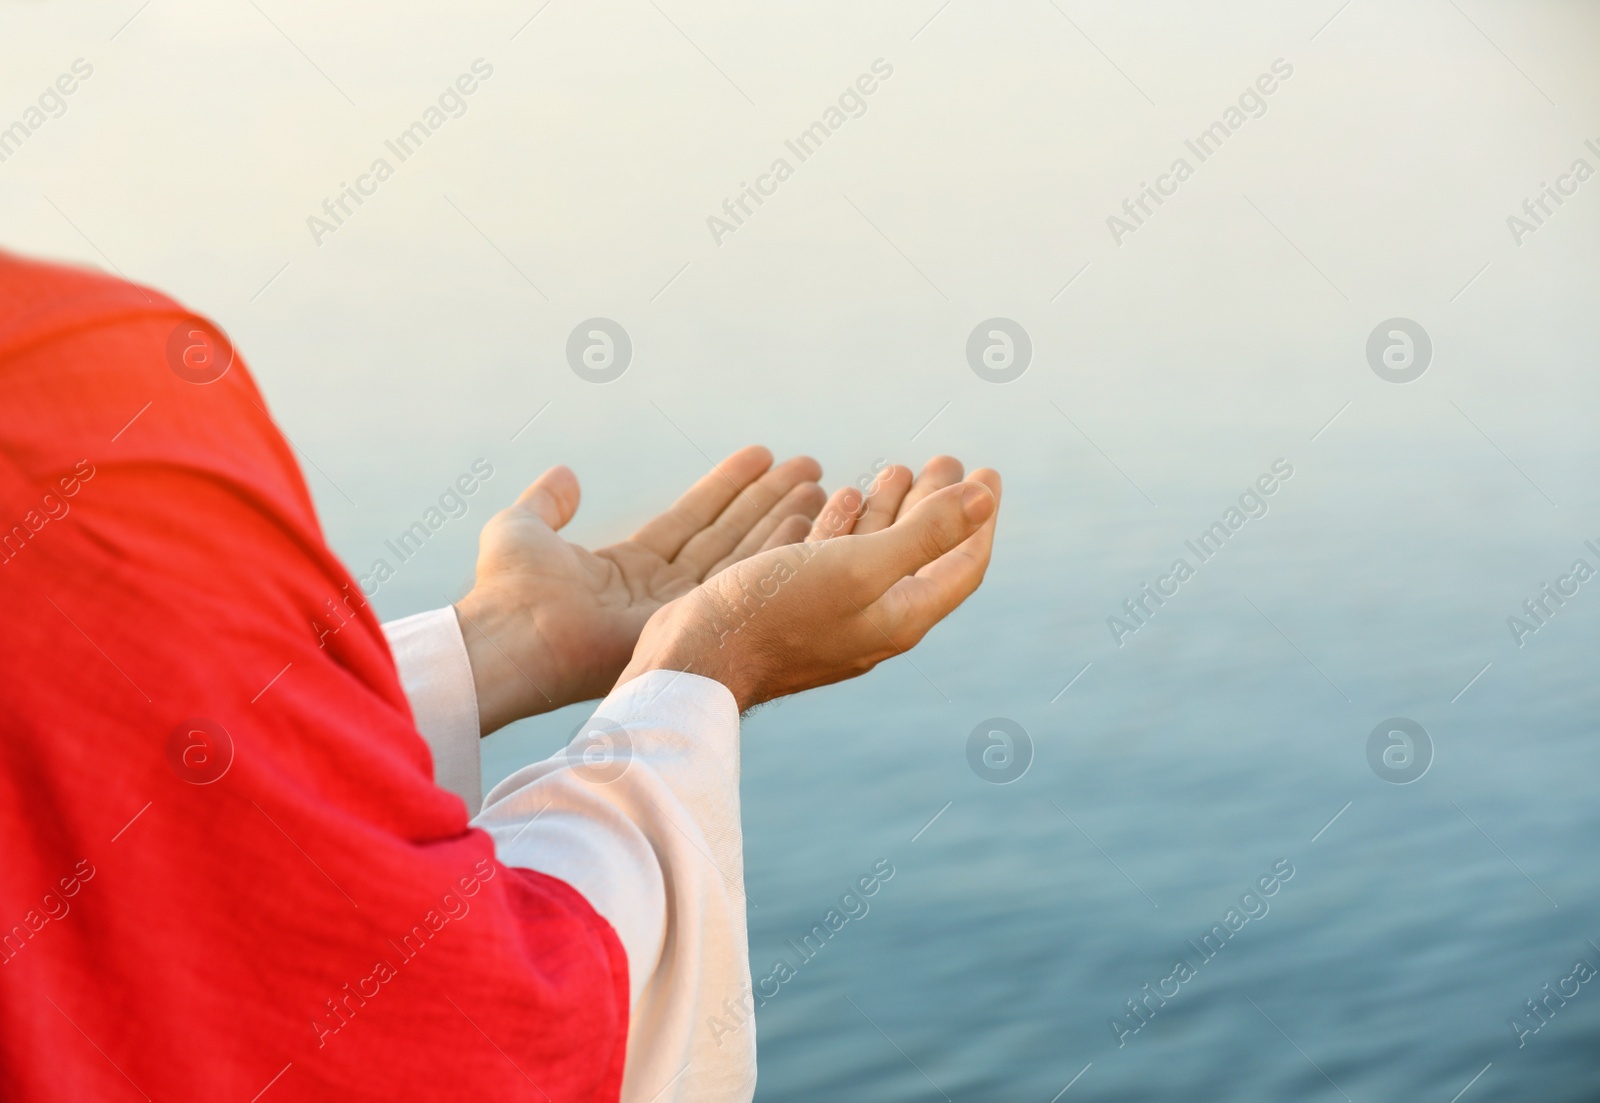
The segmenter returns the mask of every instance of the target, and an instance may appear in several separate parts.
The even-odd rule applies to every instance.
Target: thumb
[[[550,468],[525,489],[514,504],[515,508],[525,509],[538,517],[553,530],[558,530],[570,521],[579,506],[580,490],[577,478],[570,468],[563,465]]]
[[[873,547],[873,600],[901,579],[910,575],[957,547],[970,537],[994,514],[997,502],[989,487],[969,479],[944,488],[926,497],[887,529],[859,538]]]

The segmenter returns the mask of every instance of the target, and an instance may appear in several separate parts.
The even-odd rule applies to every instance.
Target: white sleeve
[[[453,605],[382,624],[417,727],[433,754],[435,783],[464,799],[470,816],[481,807],[480,723],[475,684],[461,629]]]
[[[612,927],[627,952],[632,1007],[621,1103],[749,1103],[755,1088],[755,1038],[748,961],[739,796],[739,715],[734,697],[721,683],[692,674],[655,670],[613,690],[564,752],[518,771],[494,788],[474,824],[493,835],[501,862],[554,875],[580,892]]]
[[[493,788],[473,824],[492,835],[500,862],[557,877],[578,891],[613,928],[628,957],[631,1009],[621,1103],[749,1103],[756,1078],[755,1030],[748,963],[739,790],[739,716],[734,698],[720,683],[691,674],[657,670],[615,688],[564,752],[520,770]],[[478,809],[481,788],[476,695],[457,617],[450,607],[383,625],[419,730],[432,748],[437,782]]]

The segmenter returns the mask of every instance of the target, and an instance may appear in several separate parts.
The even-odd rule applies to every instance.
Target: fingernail
[[[983,523],[994,513],[994,500],[992,494],[981,484],[969,482],[963,489],[961,503],[966,516],[974,523]]]

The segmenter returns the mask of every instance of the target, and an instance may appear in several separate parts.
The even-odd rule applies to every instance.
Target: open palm
[[[627,663],[646,620],[665,603],[683,595],[726,566],[764,549],[805,539],[824,500],[818,463],[809,457],[796,457],[774,467],[770,451],[754,446],[735,452],[692,486],[679,500],[625,541],[590,552],[558,535],[577,511],[580,495],[577,477],[566,466],[549,469],[483,528],[474,589],[457,605],[478,691],[481,729],[486,733],[522,717],[605,694]]]

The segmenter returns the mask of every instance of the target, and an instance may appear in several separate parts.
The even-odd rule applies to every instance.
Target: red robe
[[[325,544],[301,473],[252,379],[219,332],[164,296],[89,272],[0,256],[0,833],[0,1100],[491,1100],[616,1100],[621,1084],[628,1016],[627,960],[610,926],[564,881],[500,865],[458,798],[438,788],[377,620],[353,578]]]

